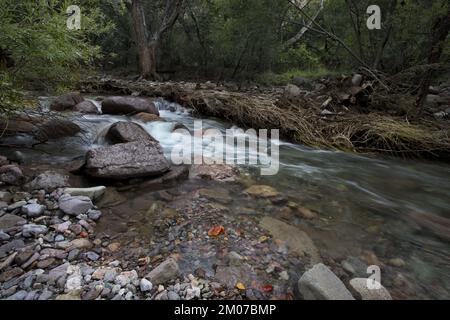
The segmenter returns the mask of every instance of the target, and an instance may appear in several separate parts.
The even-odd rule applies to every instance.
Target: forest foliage
[[[444,0],[427,1],[413,0],[349,0],[323,1],[324,7],[320,10],[321,0],[310,0],[302,12],[298,8],[302,1],[296,0],[184,0],[182,12],[173,27],[165,34],[157,51],[158,72],[165,76],[189,79],[210,79],[217,80],[258,79],[269,84],[281,84],[296,75],[311,75],[353,70],[362,63],[386,73],[392,74],[425,64],[430,45],[433,22],[440,15],[447,13],[448,2]],[[68,1],[54,0],[1,0],[0,5],[0,87],[2,108],[7,109],[18,96],[18,88],[31,86],[50,91],[60,91],[79,78],[81,72],[93,68],[99,70],[122,70],[122,74],[131,74],[136,71],[136,45],[131,25],[130,0],[72,0]],[[148,27],[152,29],[164,12],[166,0],[143,1]],[[382,30],[369,30],[366,25],[368,5],[375,3],[380,6],[382,14]],[[82,30],[68,30],[66,26],[68,5],[78,5],[82,12]],[[332,35],[336,35],[342,42],[324,34],[314,25],[294,43],[290,42],[309,21],[306,17],[312,17],[318,12],[315,22]],[[442,58],[443,66],[437,70],[447,70],[450,53],[448,40]]]

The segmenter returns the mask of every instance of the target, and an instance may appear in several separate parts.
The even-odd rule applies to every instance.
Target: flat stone
[[[43,234],[47,233],[48,229],[46,226],[42,225],[31,224],[27,224],[23,226],[22,233],[23,236],[28,238],[29,237],[36,237],[42,234]]]
[[[361,278],[355,278],[350,281],[350,285],[353,290],[356,294],[354,295],[364,300],[393,300],[388,290],[379,283],[371,279]],[[373,285],[375,286],[373,288],[369,288],[369,283],[370,281],[370,286]]]
[[[12,211],[18,208],[22,208],[21,207],[27,204],[27,202],[23,200],[16,202],[8,206],[7,210],[10,211]]]
[[[314,267],[303,274],[298,283],[299,290],[305,300],[354,300],[353,296],[338,277],[327,267],[321,263],[314,266]]]
[[[69,215],[76,216],[81,214],[85,214],[88,210],[93,208],[94,205],[89,197],[81,196],[76,196],[64,195],[59,198],[58,204],[61,210],[65,213]]]
[[[288,249],[302,256],[307,255],[310,259],[310,263],[315,264],[321,261],[318,249],[316,247],[313,242],[307,234],[301,230],[297,228],[279,220],[269,217],[265,217],[260,221],[260,226],[270,232],[274,238],[284,241],[288,247]]]
[[[19,239],[15,239],[1,246],[0,247],[0,259],[6,256],[9,252],[13,250],[17,250],[23,248],[25,245],[23,240]]]
[[[105,186],[96,186],[98,187],[84,188],[66,188],[63,193],[66,193],[72,196],[82,196],[89,197],[93,202],[101,197],[102,197],[105,192],[106,188]]]

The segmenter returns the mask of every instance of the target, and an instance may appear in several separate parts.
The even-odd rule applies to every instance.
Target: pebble
[[[84,255],[91,261],[97,261],[100,257],[97,253],[90,251],[91,252],[88,252]]]
[[[140,290],[143,292],[151,291],[153,287],[153,284],[148,280],[144,278],[142,278],[140,282]]]

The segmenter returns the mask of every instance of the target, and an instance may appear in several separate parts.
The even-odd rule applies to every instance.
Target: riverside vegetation
[[[449,151],[450,84],[448,76],[449,5],[444,0],[425,4],[412,1],[378,1],[384,16],[381,30],[366,29],[366,1],[311,1],[304,7],[301,1],[230,0],[210,2],[193,0],[129,1],[78,1],[82,13],[81,30],[67,30],[66,3],[57,0],[19,3],[6,0],[0,4],[0,299],[16,300],[75,300],[310,299],[441,299],[450,297],[450,282],[448,265],[450,170],[448,165]],[[205,129],[279,129],[280,169],[276,176],[259,176],[258,165],[173,165],[169,152],[181,140],[175,129],[182,128],[192,132],[195,119],[202,119]],[[382,269],[377,290],[367,288],[371,265]],[[215,141],[202,141],[201,151],[214,149]],[[248,150],[237,148],[235,158],[247,156]]]

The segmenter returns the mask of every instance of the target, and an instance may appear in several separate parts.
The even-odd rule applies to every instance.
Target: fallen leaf
[[[224,227],[222,226],[216,226],[212,228],[208,231],[208,236],[212,237],[216,237],[224,233],[225,231]]]
[[[239,281],[236,285],[236,288],[240,290],[245,290],[246,288],[244,284],[240,282]]]
[[[273,291],[273,286],[271,285],[266,285],[262,287],[262,291],[266,293],[269,293]]]

